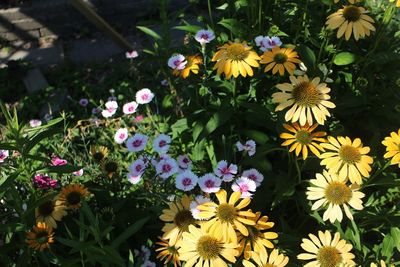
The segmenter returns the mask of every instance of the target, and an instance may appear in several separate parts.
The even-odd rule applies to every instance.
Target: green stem
[[[262,2],[262,0],[259,0],[258,16],[259,32],[260,34],[262,30],[262,5],[263,7]]]
[[[376,171],[363,185],[363,187],[372,186],[371,184],[370,186],[371,181],[373,180],[379,175],[387,168],[391,165],[391,161],[389,160],[384,166]]]
[[[211,0],[206,1],[208,2],[208,11],[211,24],[213,31],[214,29],[214,25],[212,13],[211,4]]]

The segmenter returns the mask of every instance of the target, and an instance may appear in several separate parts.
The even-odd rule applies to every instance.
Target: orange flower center
[[[296,141],[303,145],[305,145],[309,144],[312,140],[311,134],[307,131],[303,130],[299,130],[295,135]]]
[[[288,58],[288,56],[286,54],[282,53],[278,53],[274,55],[274,62],[276,62],[278,64],[282,64],[286,62]]]
[[[362,14],[360,10],[357,6],[350,5],[345,7],[344,6],[343,13],[343,17],[347,20],[353,22],[357,21],[360,19],[361,15]]]
[[[352,146],[348,145],[343,145],[339,150],[339,155],[340,157],[345,163],[352,164],[359,162],[361,159],[361,154],[358,149]]]
[[[226,48],[226,54],[228,59],[239,61],[246,59],[248,57],[249,53],[242,44],[241,44],[236,43],[232,44]]]
[[[220,243],[216,238],[206,235],[207,236],[203,236],[198,240],[197,245],[197,249],[198,253],[202,258],[207,260],[217,258],[219,255],[221,251],[221,247]]]
[[[295,85],[292,91],[292,95],[296,103],[301,106],[308,107],[312,107],[317,105],[320,101],[319,92],[315,86],[310,82],[306,81],[299,83]]]
[[[352,192],[350,188],[346,185],[342,183],[338,182],[332,182],[326,187],[325,192],[325,198],[331,203],[338,205],[340,205],[344,203],[348,203],[350,200],[352,196]]]
[[[174,222],[180,229],[187,230],[189,225],[193,224],[195,221],[190,210],[188,210],[184,209],[186,210],[181,210],[177,212],[174,218]]]
[[[222,203],[224,204],[220,204],[217,209],[217,216],[221,221],[232,223],[236,217],[236,209],[233,205],[226,203]]]
[[[342,257],[340,254],[339,250],[334,247],[330,246],[327,246],[320,248],[317,254],[317,259],[320,264],[321,267],[335,267],[340,263],[342,262]]]

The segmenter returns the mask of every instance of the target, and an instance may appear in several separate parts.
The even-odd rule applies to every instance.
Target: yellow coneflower
[[[164,265],[168,265],[168,263],[173,263],[174,267],[181,266],[181,262],[180,262],[178,250],[179,246],[179,242],[177,242],[177,244],[171,246],[168,241],[169,240],[165,240],[160,237],[159,236],[160,241],[155,243],[160,246],[160,247],[155,250],[156,251],[160,253],[155,257],[161,261],[164,261]]]
[[[307,188],[307,199],[315,201],[312,206],[312,210],[316,210],[323,206],[327,206],[327,208],[323,215],[323,221],[329,220],[333,224],[337,219],[340,223],[342,221],[343,215],[341,207],[342,207],[347,217],[351,220],[353,220],[352,214],[349,208],[349,206],[357,210],[363,210],[362,199],[365,196],[362,192],[358,191],[358,186],[354,184],[350,186],[346,184],[347,176],[343,179],[339,178],[336,174],[330,174],[324,170],[323,174],[317,173],[315,179],[310,180],[311,186]]]
[[[256,222],[250,219],[256,215],[250,211],[241,211],[250,204],[251,200],[250,198],[243,198],[236,206],[236,203],[241,199],[241,192],[233,192],[230,197],[227,203],[227,192],[222,189],[215,194],[219,202],[219,204],[212,202],[207,202],[198,206],[197,209],[201,211],[197,216],[204,219],[209,219],[209,221],[204,222],[205,229],[211,233],[211,234],[228,242],[232,241],[233,243],[237,243],[237,236],[235,231],[235,227],[243,236],[249,236],[249,231],[245,225],[249,225],[254,226]]]
[[[274,75],[278,72],[283,77],[285,70],[292,76],[296,67],[295,63],[299,64],[301,62],[298,58],[297,52],[293,51],[293,48],[282,48],[277,46],[273,47],[271,51],[267,50],[264,53],[261,57],[260,63],[267,64],[263,72],[267,72],[271,70]]]
[[[318,142],[326,142],[326,139],[322,137],[326,136],[326,132],[313,132],[319,124],[315,124],[310,127],[307,123],[305,126],[301,126],[297,123],[293,123],[292,126],[287,124],[283,124],[283,127],[292,133],[281,133],[279,138],[286,139],[281,145],[284,146],[290,146],[289,152],[295,151],[297,157],[301,151],[304,161],[308,156],[308,149],[310,149],[315,156],[320,157],[320,151],[324,151]]]
[[[353,246],[342,239],[340,239],[340,234],[336,232],[332,240],[331,232],[327,231],[323,232],[318,230],[318,237],[312,234],[308,234],[310,239],[304,238],[303,237],[301,247],[308,253],[302,253],[297,256],[298,259],[303,260],[314,260],[303,266],[337,267],[340,266],[355,266],[355,262],[351,259],[355,259],[355,255],[350,252],[352,250]]]
[[[229,42],[228,44],[224,44],[214,55],[212,59],[213,62],[216,62],[213,69],[217,69],[217,74],[225,73],[226,78],[228,79],[232,76],[236,78],[240,75],[244,77],[249,76],[253,76],[253,72],[252,67],[259,67],[259,62],[260,58],[257,53],[252,50],[252,47],[248,46],[245,42],[241,43],[235,42]]]
[[[251,262],[248,260],[243,260],[243,263],[242,261],[244,267],[283,267],[287,265],[289,261],[288,257],[282,254],[279,254],[279,250],[275,249],[266,257],[263,257],[253,252],[252,253],[251,257],[255,264]]]
[[[180,76],[184,79],[185,79],[189,76],[190,72],[195,73],[193,74],[198,74],[199,70],[199,64],[202,64],[203,61],[201,57],[199,56],[189,56],[186,58],[187,62],[184,69],[180,70],[176,69],[173,70],[173,74],[176,76]]]
[[[234,263],[239,253],[237,250],[237,244],[233,242],[227,242],[226,240],[222,240],[220,236],[215,235],[205,228],[203,223],[200,229],[190,224],[188,232],[183,233],[181,246],[178,250],[180,260],[186,262],[184,267],[191,267],[195,265],[197,267],[228,267],[227,263],[224,260]]]
[[[28,246],[36,250],[42,251],[49,248],[51,243],[54,243],[54,233],[52,228],[46,225],[46,223],[41,222],[37,222],[37,225],[33,227],[31,231],[26,234]]]
[[[190,207],[191,198],[185,194],[179,201],[179,199],[173,202],[169,203],[169,209],[164,209],[162,214],[159,218],[166,223],[162,230],[164,233],[162,237],[164,239],[169,240],[169,244],[172,246],[175,245],[178,240],[182,235],[182,233],[188,231],[189,225],[193,224],[197,221],[193,217],[191,212]]]
[[[246,226],[250,235],[244,237],[239,231],[238,236],[239,250],[240,254],[244,253],[244,258],[248,260],[251,256],[251,252],[257,253],[261,258],[266,259],[268,254],[266,249],[274,249],[274,244],[270,240],[276,239],[279,235],[277,233],[268,231],[270,229],[274,226],[274,222],[269,222],[267,216],[261,216],[261,212],[256,212],[254,217],[247,218],[255,222],[255,226]]]
[[[382,145],[386,146],[386,153],[384,154],[384,158],[391,158],[391,165],[398,164],[399,168],[400,166],[400,130],[399,128],[398,133],[394,132],[390,132],[390,137],[385,137],[384,141],[382,141]]]
[[[91,146],[90,149],[90,153],[95,161],[98,162],[100,162],[106,158],[108,154],[108,148],[103,146]]]
[[[383,260],[382,261],[381,259],[379,264],[373,263],[370,264],[370,267],[385,267],[389,266],[390,267],[394,267],[394,266],[393,264],[387,265],[386,264]]]
[[[56,221],[61,221],[62,217],[66,215],[67,215],[66,207],[61,201],[57,200],[55,201],[51,200],[47,200],[35,209],[35,212],[36,222],[43,222],[47,225],[53,228],[57,228],[57,224]]]
[[[295,77],[290,75],[290,83],[277,84],[276,87],[282,91],[272,94],[272,101],[279,104],[274,111],[279,111],[291,106],[291,108],[285,113],[285,120],[287,121],[291,120],[292,123],[299,121],[300,125],[304,126],[307,122],[309,125],[313,125],[313,116],[318,124],[324,125],[325,118],[331,116],[327,108],[336,108],[335,104],[329,101],[330,97],[328,94],[330,92],[330,88],[328,88],[326,83],[320,83],[320,78],[316,77],[310,81],[307,75]]]
[[[353,5],[348,5],[340,9],[336,12],[328,16],[326,24],[328,28],[333,29],[338,29],[337,34],[337,38],[341,38],[344,34],[346,40],[349,40],[352,32],[356,41],[361,37],[369,36],[371,31],[375,31],[375,27],[373,26],[374,20],[370,16],[366,15],[367,11],[362,7],[357,6]]]
[[[75,209],[75,210],[80,208],[82,204],[82,200],[89,195],[89,191],[86,188],[86,187],[80,184],[72,184],[62,188],[59,197],[59,201],[61,201],[62,205],[63,205],[70,209]]]
[[[368,156],[370,149],[369,147],[363,147],[361,140],[357,138],[352,142],[349,137],[342,137],[340,136],[336,138],[328,136],[328,143],[322,143],[321,146],[328,150],[332,150],[324,153],[320,155],[321,160],[320,164],[326,167],[329,173],[334,174],[338,173],[339,179],[345,179],[348,177],[351,183],[362,184],[362,177],[368,178],[371,170],[370,164],[374,163],[372,157]]]

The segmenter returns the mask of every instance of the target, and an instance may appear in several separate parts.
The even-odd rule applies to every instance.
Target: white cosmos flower
[[[143,88],[137,92],[135,96],[136,98],[136,102],[139,104],[146,104],[150,102],[151,102],[154,97],[154,95],[151,90],[147,88]]]
[[[115,101],[107,101],[105,105],[106,109],[101,112],[103,113],[101,113],[103,117],[108,118],[114,115],[115,114],[118,107],[118,103]]]
[[[187,63],[187,62],[184,56],[180,54],[176,54],[178,55],[171,56],[168,61],[168,66],[174,70],[183,70],[185,67]]]
[[[201,29],[195,35],[195,40],[201,44],[203,45],[204,44],[208,43],[214,39],[215,39],[215,35],[213,31],[209,30]]]
[[[138,105],[135,101],[131,101],[133,102],[129,102],[125,104],[124,103],[123,109],[123,113],[126,114],[126,115],[135,113],[137,109]]]
[[[122,144],[128,137],[128,129],[126,128],[120,128],[122,129],[118,129],[114,137],[115,142],[118,144]]]

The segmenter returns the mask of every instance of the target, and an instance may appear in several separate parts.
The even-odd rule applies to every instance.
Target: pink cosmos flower
[[[103,117],[108,118],[114,115],[115,114],[118,107],[118,103],[115,101],[107,101],[105,105],[106,109],[101,112],[103,113],[101,113]]]
[[[192,162],[188,156],[189,155],[180,155],[177,160],[178,162],[178,164],[180,168],[185,170],[187,169],[191,169],[192,165]]]
[[[139,158],[133,162],[129,167],[130,173],[134,175],[138,176],[142,175],[145,170],[147,166],[146,162],[142,159],[144,158]]]
[[[200,205],[209,202],[211,202],[211,199],[206,197],[201,196],[203,195],[199,195],[195,197],[195,200],[190,203],[190,208],[193,218],[197,219],[198,220],[204,220],[204,218],[200,218],[198,215],[200,212],[200,210],[196,208]]]
[[[249,156],[253,156],[256,152],[256,145],[255,141],[251,140],[248,140],[244,145],[239,142],[236,143],[236,148],[237,146],[238,151],[245,151],[247,152]]]
[[[153,151],[157,152],[158,153],[163,154],[167,152],[170,146],[171,138],[170,136],[164,134],[160,134],[154,139],[153,144]]]
[[[139,56],[136,50],[132,50],[134,51],[127,52],[125,53],[126,57],[126,58],[131,59],[135,58]]]
[[[3,163],[6,158],[9,157],[9,152],[8,150],[4,150],[0,149],[0,163]]]
[[[154,95],[151,90],[147,88],[143,88],[137,92],[135,96],[136,98],[136,102],[139,104],[146,104],[150,102],[151,102],[154,97]]]
[[[198,176],[189,170],[187,170],[177,176],[175,182],[176,188],[185,191],[189,191],[193,189],[196,185],[198,181]]]
[[[203,30],[199,30],[195,35],[195,40],[201,44],[202,45],[208,43],[214,39],[215,39],[215,36],[213,31],[209,30],[201,29]]]
[[[245,177],[249,179],[254,181],[255,182],[257,187],[260,186],[262,181],[263,181],[264,177],[259,171],[253,168],[252,169],[246,170],[241,174],[241,177]]]
[[[83,98],[79,100],[79,105],[83,107],[86,107],[87,106],[89,102],[88,99],[84,98]]]
[[[134,136],[129,138],[126,143],[128,151],[131,152],[138,152],[144,150],[146,146],[148,139],[149,138],[145,135],[139,134],[135,134]]]
[[[176,54],[178,55],[171,56],[168,61],[168,66],[174,70],[183,70],[185,67],[187,63],[187,62],[184,56],[180,54]]]
[[[72,173],[74,174],[72,175],[78,176],[82,176],[83,174],[83,169],[81,169]]]
[[[227,161],[223,160],[218,162],[216,168],[215,166],[214,172],[218,177],[222,178],[223,181],[228,182],[232,181],[234,177],[237,173],[237,165],[234,164],[230,164],[228,165]]]
[[[49,189],[58,187],[57,186],[57,180],[52,179],[51,177],[46,174],[36,174],[34,177],[33,181],[33,185],[38,188],[46,190]]]
[[[253,195],[252,192],[255,192],[257,187],[255,182],[245,177],[241,177],[234,182],[231,187],[234,192],[241,192],[241,198],[251,197]]]
[[[218,178],[211,173],[209,173],[199,178],[198,183],[202,191],[208,193],[215,193],[219,191],[221,186],[222,180]]]
[[[126,128],[120,128],[122,129],[118,129],[114,137],[115,142],[118,144],[122,144],[128,137],[128,129]]]
[[[134,184],[134,185],[139,183],[141,180],[142,179],[142,175],[136,175],[132,173],[128,173],[127,176],[128,181],[132,184]]]
[[[133,102],[129,102],[123,105],[123,113],[126,114],[126,115],[135,113],[137,109],[138,105],[135,101],[131,101]]]
[[[163,159],[158,162],[156,166],[156,171],[159,176],[165,180],[166,179],[178,172],[178,166],[175,160],[171,158],[167,158],[169,159]]]
[[[52,157],[51,161],[51,165],[54,166],[59,166],[66,165],[68,163],[67,160],[59,158],[58,156],[53,156],[55,157]]]
[[[34,128],[37,127],[41,126],[42,125],[42,121],[37,119],[33,119],[29,121],[30,127]]]

